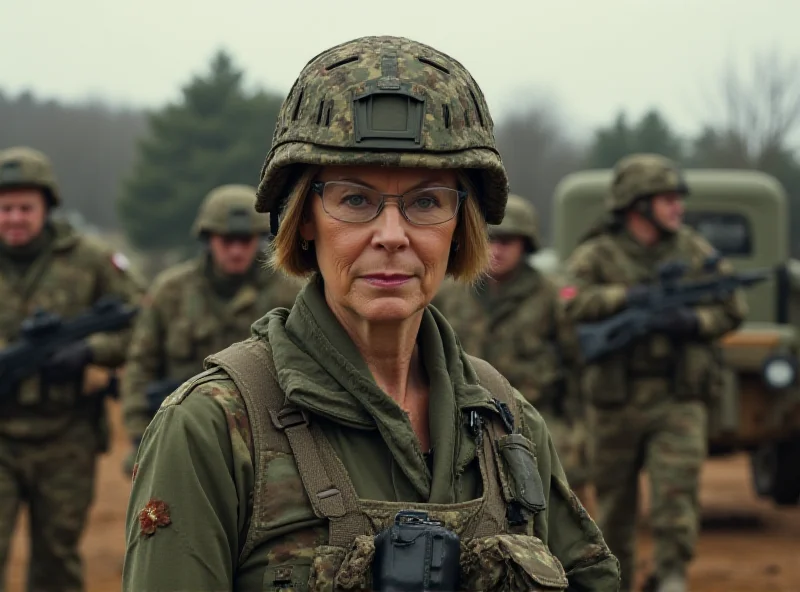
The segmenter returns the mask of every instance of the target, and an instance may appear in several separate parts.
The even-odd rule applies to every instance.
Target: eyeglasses
[[[396,198],[401,212],[407,221],[415,225],[434,225],[446,222],[455,217],[461,204],[467,196],[467,192],[443,187],[433,187],[417,189],[400,195],[385,194],[355,183],[335,181],[337,182],[312,182],[311,189],[320,196],[325,212],[336,220],[348,223],[366,223],[376,218],[384,208],[387,198]]]

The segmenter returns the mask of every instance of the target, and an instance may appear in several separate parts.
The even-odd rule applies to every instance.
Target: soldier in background
[[[269,233],[269,216],[255,213],[254,206],[256,188],[243,185],[224,185],[213,190],[206,196],[195,221],[192,233],[208,247],[199,257],[163,271],[154,281],[144,300],[142,310],[135,325],[122,385],[123,416],[126,429],[133,444],[133,450],[126,460],[124,470],[131,471],[140,440],[162,399],[195,374],[202,371],[204,357],[249,337],[251,324],[276,306],[291,308],[300,286],[298,282],[266,269],[258,255],[264,238]]]
[[[84,378],[89,365],[116,368],[124,362],[130,331],[98,334],[57,351],[39,376],[23,382],[13,396],[0,402],[0,588],[4,590],[5,572],[13,531],[21,504],[29,505],[30,561],[27,589],[39,591],[74,591],[83,589],[82,569],[78,546],[93,496],[96,456],[108,448],[108,426],[103,399],[86,392]],[[22,321],[39,309],[68,319],[82,313],[103,297],[117,297],[130,305],[136,304],[143,290],[143,283],[130,273],[126,256],[114,252],[95,239],[80,234],[67,223],[50,219],[50,212],[62,202],[50,160],[43,153],[23,146],[0,151],[0,340],[4,348],[19,338]]]
[[[720,385],[720,365],[712,343],[741,324],[747,311],[742,291],[723,303],[679,308],[663,315],[655,332],[627,348],[583,369],[583,389],[592,406],[593,463],[599,525],[611,549],[621,562],[622,592],[632,589],[634,572],[634,539],[637,514],[639,472],[645,468],[651,480],[651,520],[655,543],[655,574],[659,592],[682,592],[687,589],[686,569],[694,554],[699,525],[698,491],[700,470],[707,453],[707,400]],[[684,199],[690,191],[675,163],[659,155],[638,154],[623,158],[615,168],[607,206],[610,217],[607,225],[598,227],[576,249],[567,263],[567,274],[575,283],[563,292],[563,305],[569,320],[577,324],[608,318],[645,296],[662,262],[679,260],[689,264],[688,278],[702,276],[704,260],[715,251],[699,234],[683,224]],[[730,263],[721,259],[717,272],[732,272]]]
[[[492,260],[489,280],[474,288],[450,282],[442,288],[433,303],[449,321],[467,353],[486,360],[501,372],[543,416],[550,431],[569,483],[584,505],[589,508],[588,484],[589,470],[588,440],[575,370],[569,367],[575,358],[573,337],[559,307],[559,289],[556,281],[529,265],[528,258],[540,249],[536,210],[522,197],[510,194],[502,224],[489,227]]]

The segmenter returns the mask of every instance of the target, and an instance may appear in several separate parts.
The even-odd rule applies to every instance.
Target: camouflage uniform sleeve
[[[99,277],[97,298],[108,296],[117,296],[127,303],[136,306],[144,291],[144,281],[135,271],[131,270],[124,255],[107,251],[101,257],[98,268]],[[91,336],[88,340],[93,356],[93,364],[115,368],[124,363],[131,335],[131,328],[122,331],[111,333],[99,333]]]
[[[158,379],[163,361],[165,327],[159,305],[159,295],[156,289],[152,289],[142,300],[141,308],[134,325],[125,368],[121,383],[121,397],[123,418],[127,434],[134,439],[141,438],[152,417],[146,396],[146,388],[149,383]]]
[[[574,322],[589,322],[599,320],[612,315],[624,308],[626,302],[627,286],[620,284],[609,284],[601,285],[602,278],[599,272],[598,248],[593,241],[578,247],[567,262],[566,270],[567,281],[561,290],[561,299],[567,320]]]
[[[705,339],[714,340],[739,327],[748,314],[748,307],[744,290],[739,289],[728,299],[721,303],[698,306],[694,308],[698,321],[699,335]],[[707,241],[699,236],[695,236],[702,257],[712,253],[714,249]],[[718,263],[719,274],[729,274],[735,271],[729,260],[723,259]]]
[[[536,518],[545,522],[537,529],[550,550],[561,562],[569,581],[569,590],[594,591],[603,592],[619,589],[620,576],[619,563],[608,547],[599,529],[570,488],[547,427],[540,414],[517,393],[517,408],[521,410],[521,432],[535,444],[538,469],[544,488],[547,508]]]
[[[192,590],[232,590],[242,534],[245,530],[254,473],[250,453],[250,434],[244,406],[232,383],[224,374],[205,372],[192,379],[167,399],[146,431],[137,457],[126,519],[126,549],[122,588],[125,592]]]

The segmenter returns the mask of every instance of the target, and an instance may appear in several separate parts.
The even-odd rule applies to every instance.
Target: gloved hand
[[[654,324],[654,329],[659,332],[675,337],[681,337],[688,338],[693,337],[697,334],[699,327],[698,319],[694,311],[688,307],[678,307],[666,311],[657,318]]]
[[[85,367],[92,362],[93,357],[93,353],[89,344],[85,341],[78,341],[67,346],[56,352],[42,369],[42,374],[45,379],[50,382],[66,382],[80,378]]]
[[[647,296],[650,290],[650,286],[642,284],[631,286],[627,291],[626,296],[626,306],[634,306],[644,304],[646,301]]]

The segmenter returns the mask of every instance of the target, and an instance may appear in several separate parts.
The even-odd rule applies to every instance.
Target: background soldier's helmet
[[[60,204],[60,196],[57,185],[57,181],[50,160],[43,152],[27,147],[13,147],[0,151],[0,190],[20,188],[37,188],[41,190],[52,207]]]
[[[193,235],[199,237],[206,233],[211,233],[225,235],[241,235],[264,234],[269,233],[269,219],[266,215],[257,213],[254,209],[256,187],[244,185],[224,185],[214,189],[204,198],[193,226]]]
[[[482,91],[467,70],[456,60],[430,47],[405,38],[384,36],[359,38],[334,47],[313,58],[303,69],[282,106],[275,129],[272,147],[263,166],[257,196],[257,211],[277,214],[284,204],[297,174],[295,165],[371,165],[441,169],[470,169],[475,181],[480,206],[488,223],[499,223],[502,219],[507,197],[507,176],[495,144],[492,121]]]
[[[518,236],[526,239],[526,253],[533,253],[539,250],[540,244],[538,229],[538,217],[534,206],[527,200],[517,195],[512,194],[508,196],[504,219],[499,225],[489,225],[488,230],[489,236]]]
[[[687,195],[689,191],[685,180],[677,164],[667,158],[657,154],[634,154],[622,158],[615,166],[611,189],[607,202],[607,209],[611,211],[619,211],[627,209],[639,200],[666,193],[676,193]]]

